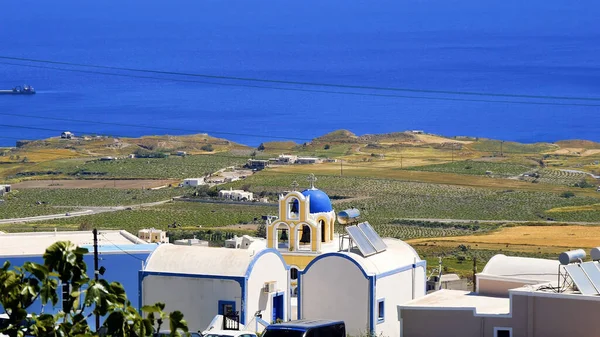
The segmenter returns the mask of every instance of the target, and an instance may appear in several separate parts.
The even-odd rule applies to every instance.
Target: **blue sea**
[[[600,98],[600,2],[589,0],[570,1],[512,0],[481,1],[469,0],[319,0],[287,1],[265,0],[87,1],[61,0],[53,1],[4,1],[0,10],[0,56],[209,75],[347,85],[449,91]],[[526,142],[584,139],[600,141],[600,101],[542,99],[373,90],[241,81],[81,67],[0,59],[0,90],[28,83],[39,92],[33,96],[0,95],[0,145],[14,145],[17,139],[38,139],[57,135],[62,131],[119,136],[206,133],[253,146],[268,140],[289,139],[302,142],[337,129],[347,129],[357,134],[393,132],[414,129],[448,136],[465,135]],[[543,105],[507,103],[498,101],[519,101],[553,103]],[[553,104],[576,103],[596,106],[570,106]]]

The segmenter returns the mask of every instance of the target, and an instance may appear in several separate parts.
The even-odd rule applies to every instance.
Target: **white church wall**
[[[368,332],[369,304],[369,282],[358,267],[348,259],[337,256],[328,256],[317,261],[307,270],[305,274],[301,274],[300,285],[300,300],[301,319],[325,319],[344,320],[348,334],[356,336]]]
[[[194,277],[179,277],[169,276],[147,275],[143,280],[142,286],[143,296],[143,305],[151,305],[157,302],[165,303],[165,311],[168,312],[175,310],[179,310],[183,313],[188,325],[190,331],[205,330],[218,312],[219,301],[235,301],[235,311],[241,311],[241,286],[237,281],[231,280]]]
[[[398,315],[397,306],[408,302],[412,300],[414,290],[414,298],[418,298],[424,296],[426,292],[426,287],[425,272],[423,267],[418,267],[414,269],[414,289],[413,286],[413,268],[401,272],[377,279],[376,284],[375,309],[375,328],[377,335],[383,335],[387,337],[400,337],[400,325]],[[383,300],[384,315],[382,320],[378,318],[379,304],[379,300]]]
[[[289,309],[288,272],[284,263],[279,256],[274,253],[266,253],[258,258],[253,266],[248,282],[247,297],[248,301],[247,306],[247,322],[253,319],[253,315],[260,309],[262,312],[262,319],[268,322],[272,322],[273,304],[273,296],[279,293],[283,293],[284,297],[284,306],[283,310],[284,316],[284,320],[287,320]],[[265,293],[263,289],[265,282],[276,281],[276,291],[272,293]]]

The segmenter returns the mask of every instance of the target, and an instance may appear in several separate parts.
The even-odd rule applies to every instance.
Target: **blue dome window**
[[[320,190],[315,188],[313,188],[302,191],[302,195],[310,197],[310,213],[316,213],[329,212],[333,210],[332,206],[331,201],[327,194]]]

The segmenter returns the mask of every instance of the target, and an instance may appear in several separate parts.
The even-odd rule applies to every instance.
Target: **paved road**
[[[584,222],[562,221],[534,220],[478,220],[456,219],[442,219],[420,218],[407,218],[401,220],[422,221],[434,222],[451,223],[472,223],[476,222],[481,223],[525,223],[529,222],[534,223],[542,223],[551,225],[554,224],[559,224],[582,225],[596,225],[600,224],[600,221],[596,222]]]
[[[83,206],[77,206],[78,209],[83,209],[83,211],[77,211],[66,213],[19,218],[4,219],[0,219],[0,224],[20,223],[29,222],[41,221],[75,217],[95,214],[107,212],[114,212],[124,210],[128,208],[134,209],[141,207],[150,207],[160,205],[171,201],[171,199],[162,201],[126,206],[103,207],[89,206],[91,207]]]

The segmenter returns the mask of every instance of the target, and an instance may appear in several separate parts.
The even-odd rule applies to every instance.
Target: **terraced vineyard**
[[[411,167],[406,170],[450,173],[476,175],[486,175],[486,172],[491,172],[490,176],[499,177],[508,177],[518,175],[529,171],[531,168],[524,165],[514,164],[510,163],[478,161],[469,160],[467,161],[461,161],[441,164]]]
[[[390,223],[399,218],[456,219],[481,220],[546,220],[545,211],[555,207],[585,205],[598,203],[598,198],[577,195],[572,198],[562,198],[559,193],[463,187],[459,186],[400,181],[392,179],[383,179],[331,176],[319,176],[316,186],[332,196],[360,197],[350,202],[341,202],[335,205],[336,210],[340,210],[354,206],[360,209],[364,219],[371,221],[373,225]],[[224,188],[246,185],[255,193],[263,191],[275,193],[290,189],[289,184],[294,180],[307,187],[306,176],[290,174],[261,174],[246,178],[246,180],[225,185]],[[573,221],[587,217],[578,218],[577,211],[571,214]]]
[[[536,172],[539,174],[539,178],[533,177],[522,177],[521,180],[530,181],[534,181],[539,183],[543,183],[557,185],[561,185],[572,186],[576,183],[587,177],[587,175],[582,173],[573,172],[569,172],[555,169],[542,169]]]

